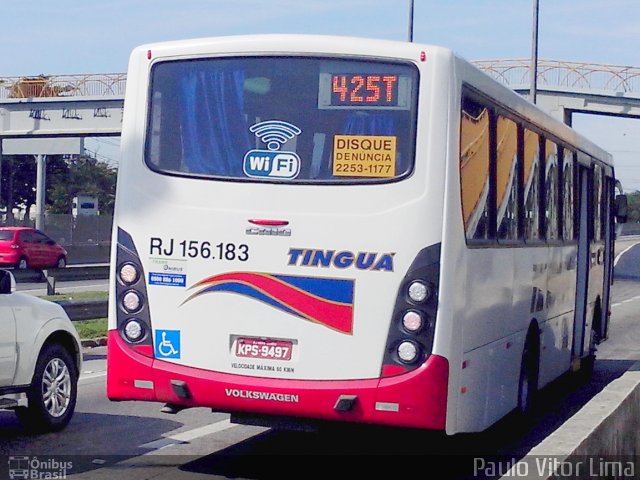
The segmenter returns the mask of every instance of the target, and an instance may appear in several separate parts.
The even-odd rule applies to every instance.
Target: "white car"
[[[40,432],[61,430],[68,424],[75,410],[78,378],[82,362],[82,353],[80,339],[76,330],[63,308],[58,304],[16,291],[15,278],[10,271],[0,269],[0,409],[13,409],[25,427],[31,430]]]

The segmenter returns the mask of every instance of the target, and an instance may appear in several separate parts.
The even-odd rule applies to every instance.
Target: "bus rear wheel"
[[[589,383],[593,376],[595,365],[598,344],[601,342],[600,331],[600,317],[599,306],[594,314],[594,316],[590,336],[588,355],[581,360],[581,362],[578,379],[583,383]]]
[[[534,406],[534,402],[538,387],[538,357],[536,345],[534,340],[534,336],[531,333],[526,340],[522,356],[520,373],[518,387],[518,397],[517,410],[521,417],[525,418],[530,416]]]

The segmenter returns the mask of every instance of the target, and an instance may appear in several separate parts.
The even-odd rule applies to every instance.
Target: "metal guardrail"
[[[23,282],[38,282],[45,281],[49,278],[53,278],[57,281],[86,280],[109,279],[109,264],[96,264],[94,265],[84,265],[80,266],[70,265],[61,269],[56,268],[41,270],[30,269],[24,270],[19,270],[15,269],[11,271],[18,283]]]
[[[46,281],[48,290],[52,288],[55,294],[55,281],[109,279],[109,264],[95,264],[97,265],[69,266],[63,269],[35,270],[11,270],[17,282],[37,282]],[[108,310],[108,300],[85,300],[81,301],[67,300],[54,301],[61,305],[69,317],[71,321],[87,320],[106,317]]]
[[[82,301],[62,300],[54,302],[62,306],[69,317],[71,321],[89,320],[107,317],[108,313],[108,300],[88,300]]]

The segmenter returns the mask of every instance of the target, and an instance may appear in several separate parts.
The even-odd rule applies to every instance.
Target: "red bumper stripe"
[[[209,407],[218,411],[238,412],[381,424],[440,430],[445,429],[448,374],[448,362],[445,358],[433,355],[418,369],[394,377],[379,379],[323,381],[276,379],[244,376],[203,370],[147,358],[131,350],[115,331],[110,331],[108,344],[107,395],[111,400],[145,400],[189,406]],[[353,409],[345,412],[333,410],[340,395],[357,395],[357,401]],[[185,382],[191,395],[190,399],[179,398],[171,388],[171,379]],[[153,381],[154,390],[135,387],[135,380]]]

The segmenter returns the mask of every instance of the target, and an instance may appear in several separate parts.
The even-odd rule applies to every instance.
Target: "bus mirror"
[[[627,195],[621,194],[616,196],[615,201],[615,216],[618,223],[627,223],[628,212]]]

